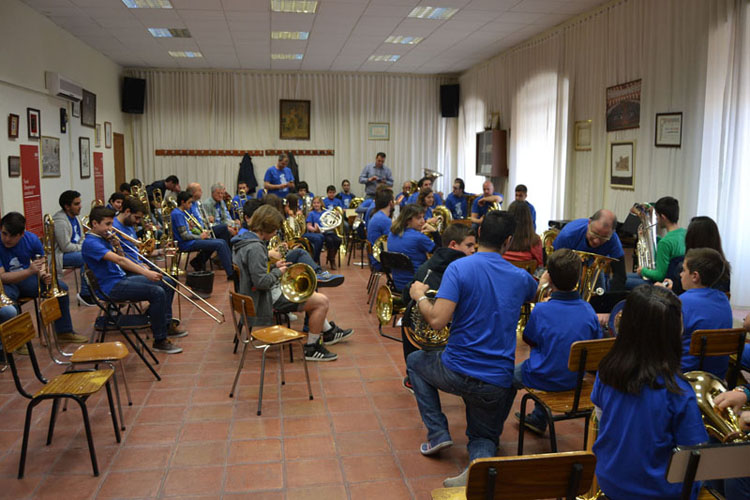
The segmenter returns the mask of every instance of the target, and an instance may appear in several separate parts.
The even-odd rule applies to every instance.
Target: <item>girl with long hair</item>
[[[330,269],[335,269],[335,258],[340,246],[342,242],[341,238],[336,234],[335,230],[321,231],[320,224],[321,217],[323,213],[323,202],[321,198],[317,196],[312,199],[312,210],[308,213],[307,220],[307,233],[320,234],[322,233],[327,251],[327,260]],[[320,257],[318,253],[318,262]]]
[[[425,223],[424,214],[424,208],[416,204],[408,204],[401,211],[391,227],[391,232],[388,238],[388,252],[402,253],[408,256],[411,260],[413,267],[412,271],[392,269],[392,276],[397,290],[403,290],[413,278],[416,269],[427,260],[427,253],[432,253],[438,245],[424,232],[434,232],[435,228]]]
[[[516,221],[516,229],[508,251],[502,255],[506,260],[513,261],[517,261],[536,260],[539,267],[543,266],[543,251],[541,238],[535,232],[529,204],[524,201],[515,201],[508,207],[508,212],[513,215]]]

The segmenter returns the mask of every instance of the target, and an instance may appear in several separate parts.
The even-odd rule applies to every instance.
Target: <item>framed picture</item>
[[[9,177],[20,177],[20,171],[21,167],[20,163],[20,156],[8,156],[8,173]]]
[[[90,139],[87,137],[79,137],[79,155],[80,173],[81,179],[89,178],[91,175],[91,163],[90,159],[91,155],[90,146]]]
[[[111,148],[112,146],[112,126],[111,122],[104,122],[104,131],[105,147],[107,148]]]
[[[39,110],[31,108],[27,108],[27,115],[28,137],[30,139],[39,139],[41,135],[41,114]]]
[[[607,132],[636,128],[639,128],[640,116],[641,84],[641,79],[606,88],[606,101],[607,117],[606,115]]]
[[[368,140],[389,140],[389,123],[379,123],[370,122],[368,125]]]
[[[681,147],[682,115],[681,111],[674,113],[656,113],[655,136],[655,147]]]
[[[73,117],[78,118],[80,117],[81,107],[80,101],[72,101],[71,113]]]
[[[102,125],[100,124],[96,124],[95,129],[95,147],[100,148],[101,146],[102,129]]]
[[[625,189],[634,190],[635,160],[635,141],[629,141],[627,142],[615,142],[610,144],[609,164],[610,178],[610,187],[616,189]]]
[[[591,130],[592,124],[591,120],[575,121],[575,151],[590,151],[592,142]]]
[[[9,114],[8,119],[8,138],[18,138],[19,134],[19,125],[20,119],[19,115],[13,114]]]
[[[94,128],[96,124],[96,95],[84,89],[82,90],[81,113],[81,125]]]
[[[303,140],[310,140],[310,107],[311,105],[309,100],[280,100],[280,139]]]
[[[61,177],[60,162],[60,138],[41,136],[42,168],[42,177]]]

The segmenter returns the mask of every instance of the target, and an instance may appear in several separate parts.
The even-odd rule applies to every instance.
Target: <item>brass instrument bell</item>
[[[425,350],[434,350],[444,348],[448,341],[450,334],[450,325],[446,326],[438,330],[431,327],[420,312],[418,305],[415,303],[412,308],[410,316],[411,322],[411,327],[405,327],[407,339],[416,347]],[[425,294],[430,302],[434,304],[437,290],[427,290]]]
[[[750,435],[741,430],[739,418],[731,408],[721,411],[716,408],[714,401],[716,396],[727,391],[723,381],[711,373],[700,371],[692,371],[684,374],[694,391],[698,405],[701,411],[703,422],[709,435],[724,443],[750,440]]]
[[[393,314],[393,296],[388,286],[382,285],[378,290],[376,297],[376,314],[381,325],[385,326],[391,321]]]
[[[309,299],[315,291],[317,284],[317,278],[315,272],[309,265],[302,263],[297,263],[287,268],[280,278],[280,284],[282,293],[285,298],[291,302],[296,303],[302,303]]]
[[[337,207],[331,207],[323,212],[321,215],[319,225],[321,232],[336,230],[343,222],[343,218],[342,213],[334,209]]]
[[[433,209],[433,216],[437,218],[436,229],[441,235],[445,230],[452,222],[453,220],[451,211],[446,207],[441,205]]]
[[[387,251],[387,239],[389,235],[385,234],[378,237],[375,241],[372,246],[372,250],[373,258],[378,262],[380,262],[380,256],[382,252]]]

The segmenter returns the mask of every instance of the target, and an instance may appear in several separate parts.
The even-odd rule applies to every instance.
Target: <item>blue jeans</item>
[[[652,280],[645,279],[636,273],[627,273],[627,277],[625,285],[625,290],[631,290],[640,285],[645,284],[653,284]]]
[[[111,299],[116,301],[123,300],[145,301],[149,302],[149,307],[146,313],[149,315],[155,341],[166,339],[167,333],[167,325],[172,316],[172,301],[174,293],[164,282],[153,282],[144,276],[130,274],[115,284],[108,294]]]
[[[226,224],[217,224],[212,227],[214,235],[218,239],[224,240],[229,246],[232,236]]]
[[[38,297],[38,282],[37,275],[32,275],[21,281],[13,284],[4,284],[5,292],[8,297],[17,302],[20,297],[29,297],[34,298]],[[73,332],[73,328],[69,308],[69,294],[58,298],[62,316],[54,322],[56,333],[68,333]],[[58,281],[60,289],[67,291],[68,288],[64,281]]]
[[[4,323],[4,322],[9,320],[16,316],[18,312],[15,306],[9,305],[11,306],[5,306],[0,309],[0,323]],[[2,343],[0,343],[0,351],[3,351]]]
[[[447,420],[441,409],[439,390],[461,396],[466,406],[466,413],[469,460],[495,456],[504,422],[508,415],[517,391],[512,387],[499,387],[453,371],[443,365],[441,358],[442,351],[425,351],[419,350],[409,355],[407,361],[407,373],[414,390],[421,417],[428,431],[427,438],[432,444],[450,439],[448,424]]]
[[[323,247],[324,239],[323,234],[319,233],[312,233],[307,232],[303,236],[308,239],[311,245],[313,250],[313,254],[312,256],[315,262],[320,263],[320,255]]]
[[[301,248],[297,248],[289,251],[286,255],[285,260],[291,263],[303,263],[308,265],[314,270],[316,274],[320,274],[323,270],[313,259],[309,253],[305,250]]]
[[[233,272],[231,256],[231,252],[226,241],[219,239],[206,239],[204,240],[192,240],[192,244],[189,248],[190,251],[200,250],[200,252],[196,258],[197,262],[201,263],[205,263],[215,251],[228,277],[232,276]]]
[[[527,416],[527,421],[530,418],[535,426],[544,426],[541,428],[546,428],[547,422],[547,416],[542,406],[535,402],[535,406],[530,416]],[[523,365],[527,362],[525,361],[515,366],[513,378],[513,388],[520,389],[524,388],[522,373],[523,373]]]
[[[63,253],[63,267],[68,267],[79,268],[80,276],[80,296],[86,297],[91,295],[88,285],[84,277],[83,261],[81,252]]]

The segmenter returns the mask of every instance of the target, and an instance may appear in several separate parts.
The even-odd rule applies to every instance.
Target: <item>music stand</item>
[[[667,469],[666,480],[671,483],[683,482],[681,498],[685,500],[690,500],[694,482],[718,479],[729,479],[750,476],[748,468],[750,461],[750,442],[742,442],[740,443],[720,444],[716,443],[683,447],[679,446],[674,449]]]

